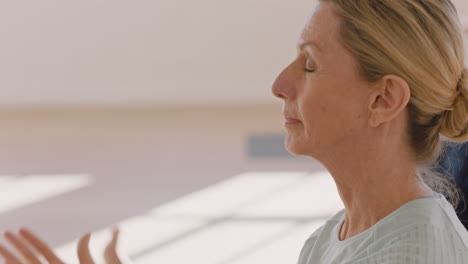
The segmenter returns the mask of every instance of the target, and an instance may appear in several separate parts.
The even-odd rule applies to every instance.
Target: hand
[[[10,232],[5,232],[4,236],[22,256],[23,262],[16,256],[6,248],[0,244],[0,256],[6,260],[5,264],[21,264],[25,262],[29,264],[41,264],[39,257],[30,250],[29,246],[31,246],[50,264],[64,264],[64,261],[57,257],[47,244],[42,241],[32,232],[26,229],[20,229],[18,236]],[[119,258],[116,251],[119,232],[118,228],[114,229],[112,239],[106,247],[104,254],[104,257],[107,264],[120,264],[122,263]],[[90,233],[86,233],[79,241],[77,251],[80,264],[94,264],[89,248]]]

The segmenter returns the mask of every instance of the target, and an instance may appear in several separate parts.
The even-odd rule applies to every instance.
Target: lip
[[[296,119],[288,118],[287,118],[284,120],[284,124],[293,124],[300,123],[300,121]]]
[[[294,114],[292,114],[296,111],[287,111],[284,109],[283,108],[282,114],[285,120],[284,119],[284,124],[296,124],[301,122],[300,120],[296,119]]]

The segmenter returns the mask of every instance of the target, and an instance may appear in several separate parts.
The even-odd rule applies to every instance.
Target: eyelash
[[[309,73],[316,71],[313,69],[312,70],[307,68],[307,67],[304,67],[304,71],[306,72],[310,72]],[[306,66],[308,65],[309,59],[310,58],[306,58],[306,63],[305,61]]]

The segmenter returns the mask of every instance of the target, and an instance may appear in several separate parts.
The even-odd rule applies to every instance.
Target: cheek
[[[345,98],[345,96],[335,96],[328,94],[327,96],[316,97],[321,99],[311,99],[304,101],[301,110],[301,114],[303,115],[304,125],[306,129],[306,133],[309,135],[315,134],[321,138],[336,137],[340,135],[349,134],[356,130],[355,126],[359,125],[358,122],[362,115],[358,109],[356,109],[357,106],[351,102],[349,98]]]
[[[313,138],[348,137],[361,129],[364,117],[362,97],[359,92],[362,87],[350,76],[341,72],[335,72],[324,75],[317,75],[311,83],[304,85],[304,93],[299,98],[298,104],[306,130],[305,133],[310,136],[314,135]],[[340,78],[330,78],[330,76],[340,76]]]
[[[313,96],[315,97],[310,97],[303,101],[300,107],[300,111],[308,134],[318,130],[326,129],[330,122],[334,122],[334,118],[338,114],[334,112],[336,108],[331,98],[323,96]]]

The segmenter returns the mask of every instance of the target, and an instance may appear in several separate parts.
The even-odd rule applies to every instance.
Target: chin
[[[312,146],[310,142],[308,143],[307,143],[303,141],[296,141],[290,137],[286,136],[284,144],[285,149],[291,154],[295,156],[300,156],[314,158],[314,153],[317,149],[317,146]]]
[[[302,156],[306,155],[306,151],[304,148],[304,144],[300,144],[292,142],[288,142],[286,141],[284,146],[287,151],[291,154],[297,156]]]

